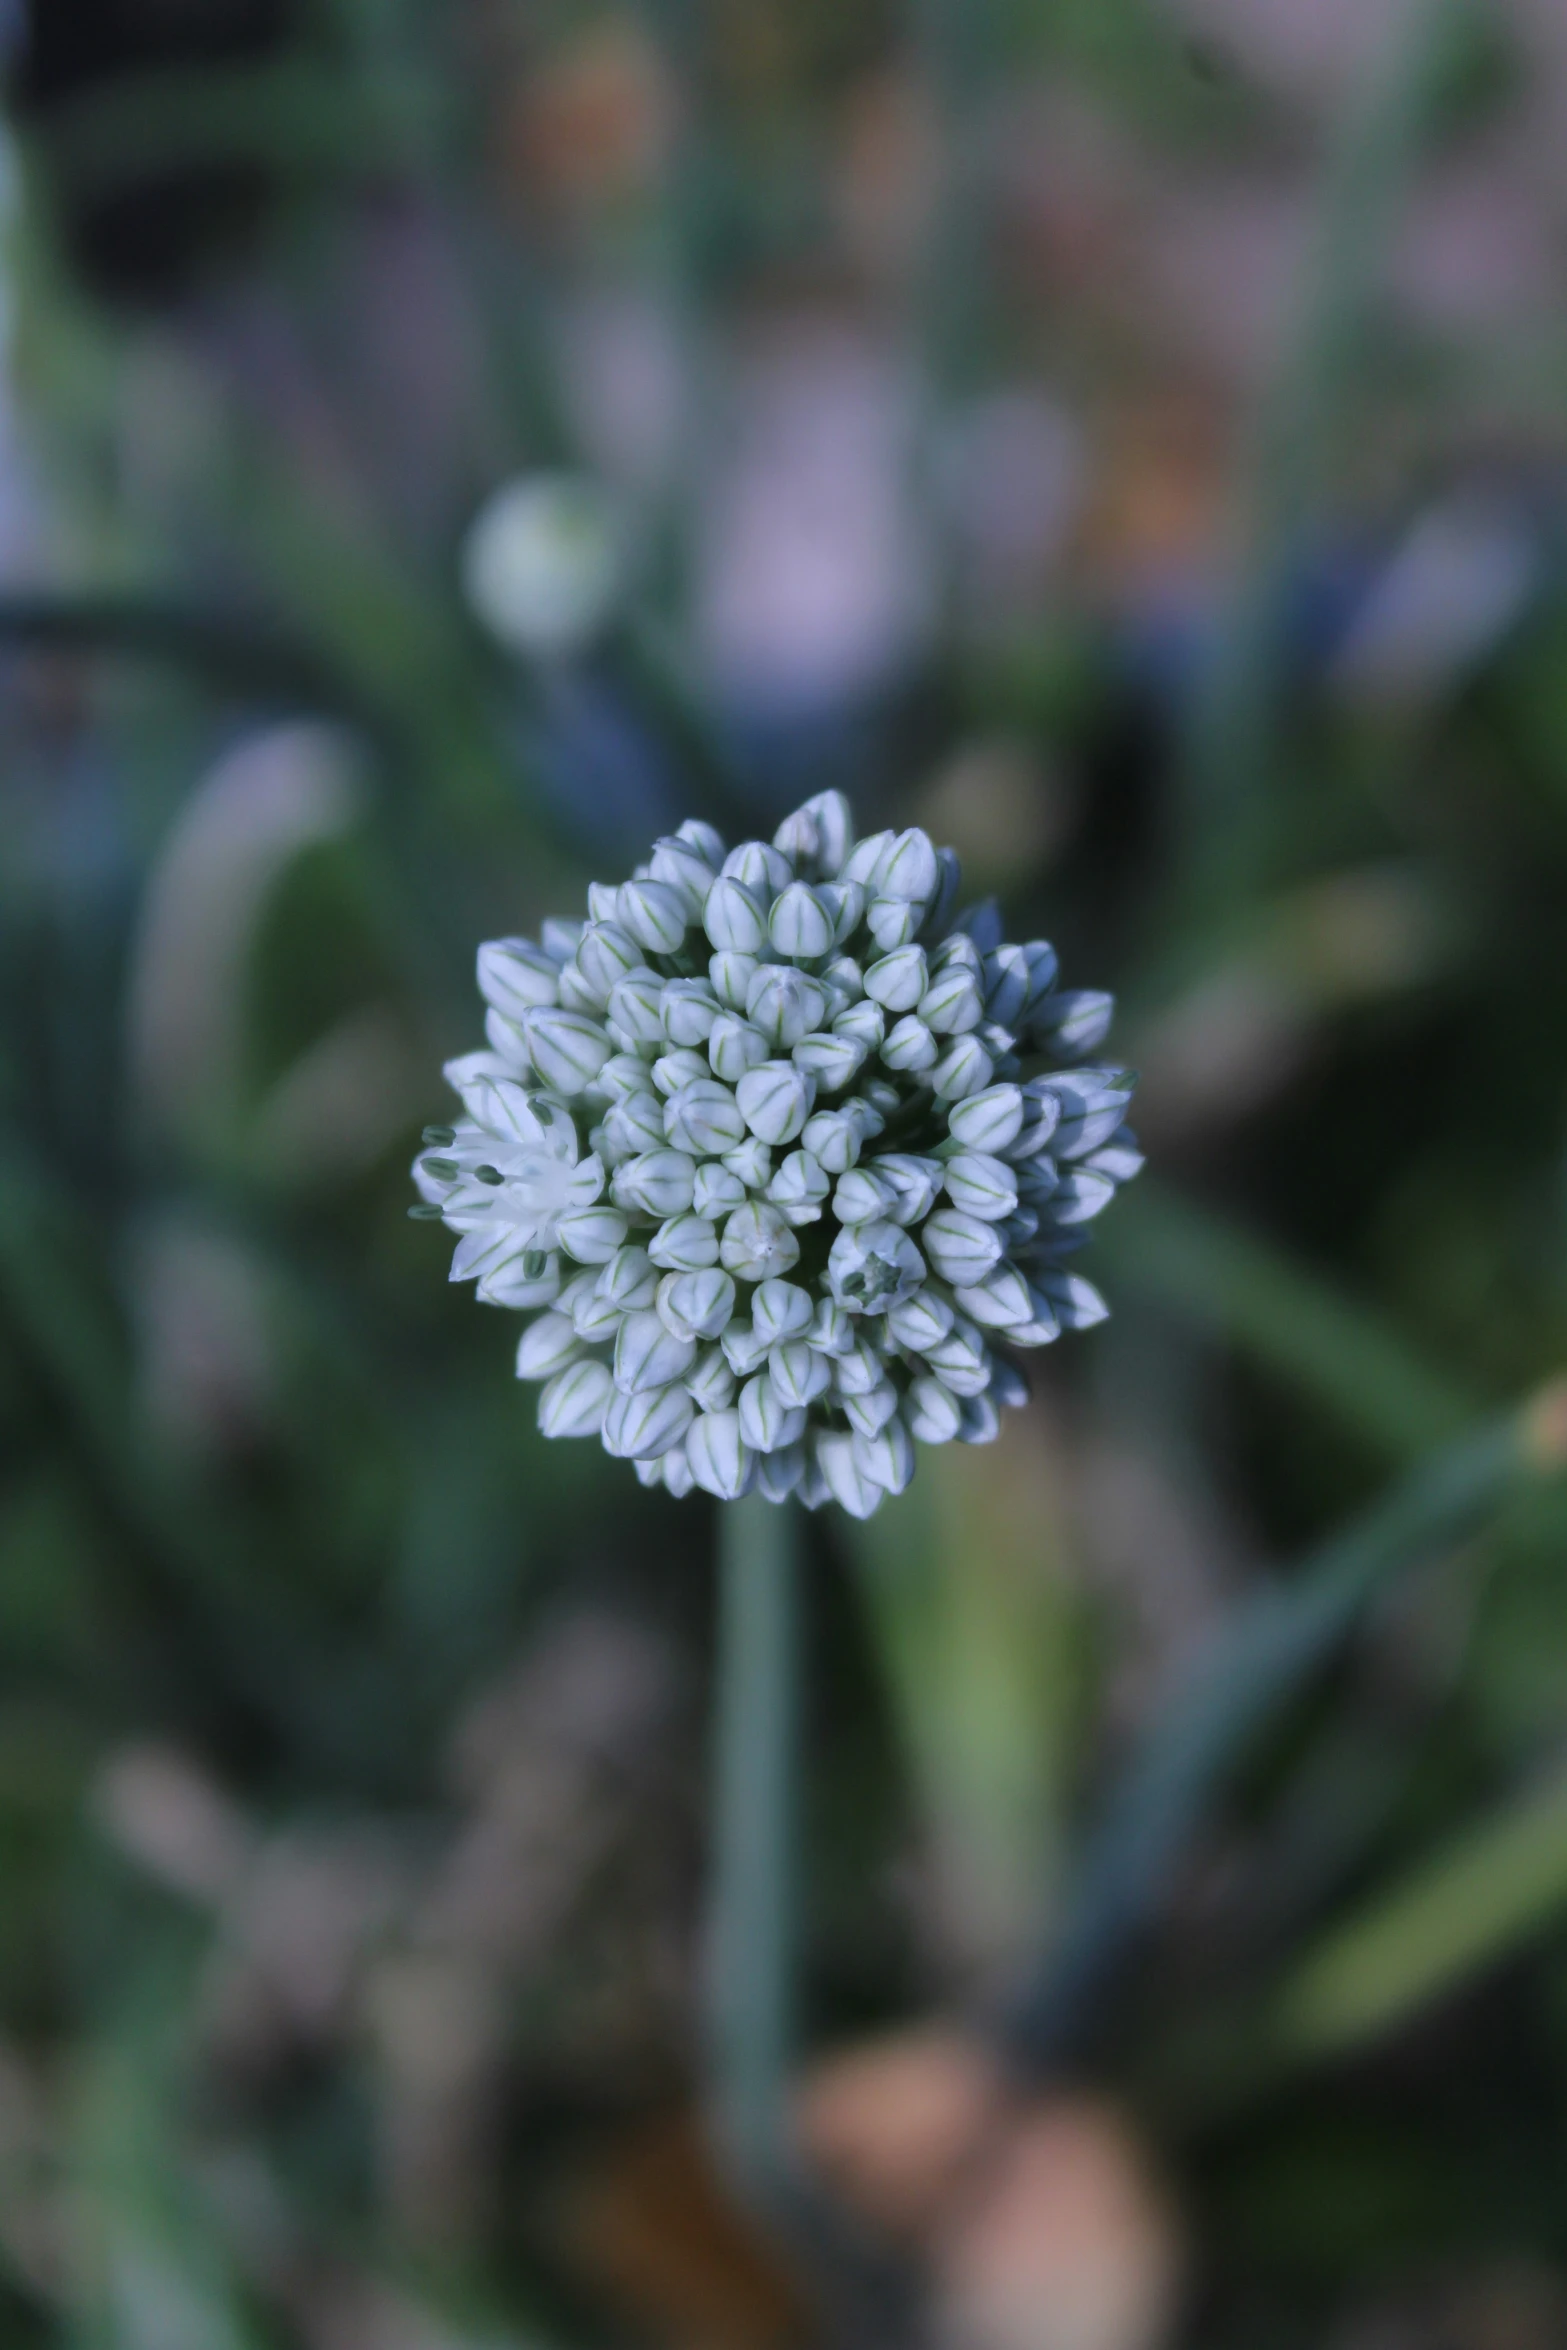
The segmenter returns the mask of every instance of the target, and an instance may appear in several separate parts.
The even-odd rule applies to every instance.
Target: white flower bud
[[[856,1165],[839,1177],[833,1196],[833,1210],[841,1225],[850,1226],[885,1219],[890,1216],[899,1199],[898,1187],[874,1166]]]
[[[639,944],[623,926],[611,921],[600,921],[589,924],[579,945],[575,959],[575,969],[582,983],[591,991],[600,1005],[606,1004],[614,987],[621,978],[645,965],[645,955]]]
[[[1037,1005],[1055,986],[1059,968],[1059,961],[1054,947],[1045,941],[1034,941],[1026,943],[1022,950],[1029,976],[1029,1007]]]
[[[1008,1329],[1028,1325],[1034,1314],[1028,1281],[1016,1267],[1004,1262],[999,1264],[979,1283],[960,1286],[955,1291],[956,1302],[961,1310],[982,1327]]]
[[[930,1081],[939,1100],[957,1100],[969,1097],[989,1087],[995,1074],[994,1062],[978,1038],[971,1034],[956,1038],[930,1073]]]
[[[856,1325],[839,1305],[825,1298],[818,1301],[807,1342],[812,1349],[828,1357],[837,1357],[846,1353],[854,1346]]]
[[[538,1082],[528,1052],[525,1035],[517,1023],[499,1012],[492,1006],[485,1013],[484,1028],[492,1056],[504,1064],[506,1072],[525,1082]]]
[[[691,1208],[696,1167],[693,1157],[672,1148],[649,1150],[617,1168],[612,1181],[612,1195],[620,1206],[661,1220]]]
[[[813,1300],[810,1293],[796,1284],[779,1279],[768,1279],[759,1285],[752,1302],[753,1327],[769,1346],[786,1339],[803,1335],[810,1327],[813,1315]]]
[[[603,1010],[607,999],[606,991],[587,981],[574,961],[561,968],[558,983],[559,1006],[565,1010],[584,1014],[596,1020]]]
[[[673,1046],[691,1049],[705,1046],[721,1009],[709,981],[701,978],[687,978],[664,982],[661,1001],[661,1011],[665,1037]]]
[[[585,1090],[611,1055],[611,1041],[601,1028],[582,1014],[547,1008],[531,1011],[522,1023],[531,1057],[546,1085],[568,1098]]]
[[[840,1407],[854,1432],[862,1437],[873,1438],[895,1419],[898,1407],[898,1392],[891,1380],[883,1376],[868,1391],[840,1398]]]
[[[726,853],[726,845],[715,827],[701,819],[687,819],[678,826],[674,838],[691,846],[702,858],[715,874],[719,871]]]
[[[1029,1400],[1030,1392],[1028,1381],[1016,1366],[998,1356],[993,1358],[989,1386],[986,1392],[999,1408],[1019,1408]]]
[[[985,958],[983,969],[985,1017],[1010,1029],[1016,1028],[1029,998],[1030,982],[1026,958],[1020,945],[1001,944]]]
[[[747,987],[746,1016],[774,1046],[791,1047],[818,1027],[827,1015],[827,993],[818,981],[788,965],[761,965]]]
[[[763,1191],[770,1180],[772,1170],[772,1158],[770,1146],[754,1134],[734,1150],[724,1154],[723,1166],[740,1180],[748,1193]]]
[[[1020,1203],[1041,1212],[1047,1207],[1059,1184],[1059,1172],[1053,1159],[1047,1155],[1041,1154],[1018,1165],[1018,1186]]]
[[[865,924],[877,946],[886,954],[903,948],[912,942],[921,926],[922,914],[918,905],[896,897],[876,896],[871,899],[865,914]]]
[[[852,882],[838,884],[828,883],[821,885],[819,894],[833,922],[833,946],[843,946],[853,935],[863,918],[866,905],[866,893],[862,884]],[[852,988],[850,994],[858,994],[858,988]]]
[[[1107,1317],[1109,1309],[1097,1288],[1083,1277],[1070,1272],[1055,1270],[1040,1275],[1037,1286],[1039,1291],[1052,1308],[1061,1329],[1078,1330],[1092,1327]]]
[[[652,1064],[652,1081],[657,1090],[666,1100],[671,1099],[686,1086],[707,1080],[711,1073],[706,1056],[692,1048],[676,1047],[658,1057]]]
[[[876,1435],[856,1434],[853,1447],[855,1463],[864,1482],[887,1493],[896,1494],[906,1490],[915,1473],[915,1455],[908,1431],[900,1418],[893,1415]]]
[[[806,1072],[822,1092],[835,1093],[851,1082],[866,1058],[865,1048],[845,1036],[818,1030],[805,1035],[793,1046],[791,1056],[797,1066]]]
[[[725,878],[716,882],[709,893],[703,916],[703,928],[714,949],[755,955],[768,943],[768,922],[764,904],[737,879]]]
[[[620,891],[620,922],[647,952],[677,954],[684,942],[688,919],[688,901],[683,890],[652,878],[629,881]]]
[[[755,1454],[742,1439],[738,1410],[730,1409],[697,1417],[686,1437],[686,1450],[695,1482],[719,1499],[736,1500],[747,1491],[755,1473]]]
[[[618,1102],[637,1094],[647,1095],[653,1091],[651,1072],[648,1063],[637,1054],[623,1052],[612,1055],[599,1072],[598,1085],[608,1098]]]
[[[1002,1258],[1002,1243],[992,1224],[955,1209],[943,1209],[930,1216],[921,1229],[921,1243],[935,1270],[955,1287],[976,1285]]]
[[[994,1154],[1005,1152],[1023,1130],[1025,1095],[1016,1084],[993,1085],[954,1104],[948,1116],[949,1133],[964,1149]]]
[[[576,1298],[570,1311],[574,1331],[587,1345],[598,1345],[615,1340],[626,1310],[610,1299],[591,1289]]]
[[[561,1289],[561,1262],[557,1255],[536,1250],[527,1252],[481,1277],[477,1282],[476,1295],[484,1303],[513,1310],[528,1310],[551,1304]],[[543,1271],[536,1269],[542,1258]]]
[[[882,1007],[867,999],[849,1005],[846,1010],[835,1015],[830,1023],[831,1033],[855,1044],[866,1054],[880,1049],[887,1030],[886,1016]]]
[[[831,1364],[832,1392],[840,1398],[868,1394],[880,1386],[885,1376],[885,1366],[881,1354],[861,1336],[857,1335],[853,1344]]]
[[[649,867],[651,877],[677,891],[680,896],[689,922],[699,922],[706,899],[716,875],[716,869],[691,844],[676,837],[665,837],[654,844]]]
[[[913,1380],[909,1392],[909,1425],[912,1434],[922,1442],[940,1444],[955,1440],[962,1422],[961,1405],[958,1398],[934,1376],[924,1375]]]
[[[695,1407],[684,1386],[672,1385],[665,1388],[613,1393],[605,1410],[602,1435],[605,1450],[617,1457],[635,1459],[660,1457],[681,1441],[695,1418]]]
[[[886,1319],[889,1334],[898,1344],[914,1354],[924,1354],[951,1331],[954,1319],[951,1307],[927,1288],[889,1309]]]
[[[903,946],[871,963],[864,973],[865,995],[889,1012],[899,1014],[912,1011],[928,988],[928,965],[924,950],[916,946]]]
[[[1012,1253],[1034,1240],[1039,1230],[1040,1215],[1030,1207],[1021,1205],[997,1226],[1007,1252]]]
[[[939,1056],[940,1048],[937,1041],[913,1013],[898,1020],[889,1032],[881,1049],[881,1057],[886,1066],[901,1073],[920,1074],[932,1068]]]
[[[682,1380],[695,1362],[696,1350],[693,1340],[676,1337],[656,1310],[643,1310],[626,1315],[617,1335],[614,1362],[614,1384],[622,1393],[637,1393]]]
[[[660,1458],[657,1464],[661,1480],[666,1490],[675,1498],[682,1498],[693,1490],[695,1482],[685,1445],[681,1444],[673,1447]],[[637,1465],[640,1474],[642,1463]]]
[[[741,1388],[737,1405],[740,1437],[757,1454],[766,1454],[799,1440],[804,1433],[805,1413],[802,1408],[786,1406],[780,1398],[768,1374],[763,1373],[754,1377]]]
[[[781,1503],[789,1498],[801,1484],[805,1468],[805,1445],[798,1441],[760,1458],[757,1465],[757,1483],[767,1499],[774,1503]]]
[[[595,1284],[596,1293],[627,1311],[647,1308],[653,1304],[659,1282],[659,1271],[646,1249],[635,1245],[620,1247],[603,1267]]]
[[[945,1163],[944,1184],[954,1206],[968,1214],[992,1223],[1001,1221],[1015,1210],[1018,1201],[1017,1182],[1013,1170],[1000,1158],[980,1152],[962,1152]]]
[[[510,937],[482,943],[477,954],[477,978],[481,993],[494,1009],[511,1020],[519,1020],[530,1009],[551,1006],[558,1002],[558,973],[555,965],[539,946],[524,938]]]
[[[685,1085],[667,1101],[664,1116],[665,1133],[670,1144],[699,1158],[719,1156],[742,1140],[746,1129],[733,1092],[711,1076]]]
[[[525,1329],[518,1343],[515,1366],[516,1376],[525,1380],[548,1379],[581,1356],[583,1343],[578,1337],[568,1316],[555,1312],[543,1313]]]
[[[899,898],[924,905],[933,897],[938,883],[939,871],[935,848],[928,835],[920,828],[911,828],[899,835],[877,877],[877,890],[884,896]]]
[[[721,1243],[721,1262],[737,1278],[757,1281],[788,1272],[799,1260],[799,1243],[782,1211],[764,1201],[752,1200],[733,1213],[724,1226]]]
[[[775,900],[769,913],[769,934],[773,947],[780,953],[799,960],[818,960],[831,953],[835,930],[834,911],[825,898],[804,881],[792,881]]]
[[[679,1339],[717,1339],[732,1319],[736,1290],[732,1278],[717,1269],[699,1271],[668,1274],[658,1287],[656,1309],[666,1328]]]
[[[814,1082],[789,1062],[775,1060],[764,1063],[742,1075],[736,1087],[736,1099],[747,1126],[757,1138],[770,1145],[780,1145],[798,1138],[814,1104]]]
[[[632,972],[616,983],[609,1000],[608,1013],[611,1032],[630,1049],[659,1046],[663,1042],[662,1005],[663,982],[652,971]]]
[[[854,1450],[856,1440],[850,1435],[825,1431],[815,1434],[813,1451],[815,1462],[833,1499],[852,1516],[858,1519],[868,1518],[880,1504],[883,1490],[866,1477]]]
[[[767,1349],[748,1322],[737,1320],[728,1325],[720,1335],[720,1347],[725,1361],[738,1377],[746,1378],[759,1369],[767,1357]]]
[[[920,1018],[934,1033],[950,1035],[965,1033],[979,1026],[984,1016],[983,1000],[975,981],[965,970],[955,969],[936,976],[916,1007]]]
[[[810,869],[827,876],[836,873],[848,852],[853,839],[852,818],[847,801],[840,792],[830,791],[815,796],[782,822],[774,836],[773,846],[801,870]]]
[[[1111,1179],[1079,1165],[1064,1170],[1048,1201],[1047,1220],[1057,1225],[1072,1226],[1087,1222],[1100,1213],[1114,1198],[1117,1186]]]
[[[1077,1056],[1092,1051],[1108,1032],[1114,1013],[1114,996],[1097,990],[1071,990],[1047,997],[1029,1013],[1029,1033],[1064,1053]]]
[[[803,1338],[797,1337],[776,1344],[767,1355],[769,1375],[782,1402],[790,1408],[806,1408],[830,1388],[833,1368],[831,1359]]]
[[[805,1148],[828,1176],[842,1174],[858,1160],[862,1146],[862,1138],[857,1121],[845,1110],[818,1111],[806,1123],[801,1139]]]
[[[1144,1156],[1138,1147],[1135,1136],[1129,1127],[1122,1125],[1107,1144],[1093,1151],[1084,1163],[1095,1171],[1106,1176],[1119,1185],[1134,1178],[1145,1164]]]
[[[852,955],[845,954],[836,958],[825,967],[821,975],[824,985],[842,995],[847,1005],[857,1002],[864,996],[863,972],[859,963]]]
[[[620,1161],[637,1154],[662,1147],[664,1140],[664,1106],[657,1094],[646,1092],[626,1097],[612,1106],[603,1123],[606,1141],[614,1158]]]
[[[572,960],[586,926],[582,921],[550,917],[543,922],[540,929],[540,943],[544,951],[556,965],[559,970]]]
[[[698,1167],[693,1188],[693,1210],[705,1219],[721,1218],[743,1204],[747,1195],[745,1183],[726,1166],[707,1162]]]
[[[597,1434],[602,1429],[613,1391],[609,1371],[602,1362],[589,1358],[574,1362],[551,1378],[540,1394],[537,1417],[540,1431],[548,1438],[580,1437]]]
[[[671,1217],[663,1223],[648,1244],[648,1254],[653,1265],[669,1271],[694,1273],[716,1265],[718,1258],[718,1237],[711,1220],[692,1212]]]
[[[833,1243],[828,1262],[828,1278],[835,1300],[850,1313],[880,1313],[918,1287],[925,1274],[924,1260],[907,1233],[891,1222],[879,1221],[844,1229]]]
[[[709,1062],[716,1076],[732,1087],[752,1068],[757,1067],[769,1057],[768,1041],[761,1030],[735,1013],[725,1011],[715,1020],[708,1042]]]
[[[923,926],[931,935],[939,937],[948,925],[961,887],[962,874],[960,861],[952,848],[941,848],[936,851],[938,874],[936,887],[923,909]]]
[[[612,1206],[602,1205],[569,1210],[557,1219],[555,1229],[560,1246],[578,1262],[591,1265],[605,1263],[617,1252],[626,1238],[628,1226],[625,1215]]]
[[[950,1333],[933,1347],[926,1350],[925,1359],[928,1366],[951,1392],[961,1397],[983,1393],[989,1384],[991,1360],[979,1331],[968,1320],[958,1320]]]
[[[746,998],[752,978],[761,967],[758,957],[752,954],[726,950],[712,955],[708,965],[709,982],[722,1007],[738,1015],[744,1015]]]
[[[829,1178],[809,1150],[801,1149],[789,1154],[769,1182],[766,1195],[797,1226],[820,1220],[823,1206],[831,1187]]]
[[[880,875],[895,849],[897,835],[888,829],[861,839],[848,855],[837,877],[840,882],[859,882],[870,892],[878,886]]]
[[[788,860],[776,847],[757,841],[738,844],[725,858],[722,869],[723,876],[735,878],[764,903],[768,904],[783,891],[794,877]]]
[[[999,1415],[995,1403],[987,1392],[974,1397],[964,1399],[958,1440],[968,1444],[982,1444],[995,1441],[1000,1430]]]
[[[934,1204],[941,1188],[943,1167],[940,1160],[904,1153],[884,1153],[871,1163],[877,1173],[895,1189],[895,1203],[889,1210],[891,1220],[907,1227],[920,1223]]]
[[[683,1384],[700,1411],[715,1412],[728,1408],[735,1396],[736,1378],[721,1347],[715,1345],[704,1349]]]

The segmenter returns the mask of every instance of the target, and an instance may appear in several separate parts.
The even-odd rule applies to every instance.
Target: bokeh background
[[[1560,2350],[1567,2324],[1567,1505],[1547,1478],[1503,1478],[1484,1510],[1428,1514],[1342,1639],[1247,1648],[1340,1526],[1419,1497],[1567,1356],[1567,11],[1545,0],[6,0],[0,268],[0,2340],[94,2350],[775,2350],[821,2339],[997,2350]],[[998,1448],[926,1454],[914,1493],[859,1530],[828,1510],[810,1527],[800,2138],[852,2226],[892,2255],[912,2302],[846,2331],[740,2208],[699,2127],[713,1509],[647,1494],[592,1447],[539,1441],[504,1317],[447,1288],[442,1236],[405,1215],[420,1126],[445,1114],[440,1060],[478,1039],[474,942],[567,911],[687,813],[751,833],[831,783],[873,824],[925,823],[1082,984],[1115,987],[1150,1168],[1095,1240],[1113,1321],[1050,1355]],[[1121,1862],[1149,1897],[1104,1905],[1104,1820],[1141,1768]]]

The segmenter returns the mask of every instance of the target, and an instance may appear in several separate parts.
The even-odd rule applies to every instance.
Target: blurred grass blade
[[[1294,328],[1257,421],[1241,494],[1238,568],[1210,667],[1194,710],[1186,755],[1189,831],[1182,882],[1189,901],[1209,913],[1251,880],[1259,829],[1255,799],[1270,766],[1288,645],[1291,606],[1308,531],[1322,508],[1336,433],[1342,425],[1382,267],[1408,185],[1453,82],[1467,20],[1456,0],[1405,0],[1394,14],[1380,62],[1345,120],[1336,156],[1329,165]]]
[[[1106,1254],[1154,1299],[1227,1341],[1342,1416],[1362,1437],[1396,1459],[1417,1459],[1471,1421],[1476,1407],[1461,1389],[1427,1366],[1386,1323],[1265,1241],[1147,1179],[1123,1199],[1102,1236]]]
[[[844,1533],[929,1833],[943,1937],[958,1964],[983,1973],[1014,1958],[1025,1937],[1036,1933],[1054,1898],[1075,1740],[1085,1694],[1087,1641],[1080,1587],[1072,1572],[1064,1493],[1046,1448],[1020,1439],[987,1452],[955,1445],[928,1451],[915,1487]]]
[[[1567,1768],[1558,1768],[1545,1781],[1460,1836],[1405,1880],[1334,1931],[1301,1963],[1281,1993],[1274,2016],[1276,2044],[1284,2055],[1329,2055],[1388,2031],[1480,1970],[1497,1963],[1567,1913]]]
[[[1561,1383],[1441,1451],[1359,1522],[1243,1608],[1164,1707],[1127,1770],[1088,1849],[1064,1930],[1004,2018],[1002,2031],[1024,2069],[1042,2072],[1063,2059],[1092,2026],[1115,1978],[1156,1916],[1192,1835],[1225,1775],[1267,1722],[1328,1662],[1372,1601],[1401,1573],[1449,1549],[1475,1531],[1517,1486],[1567,1464],[1567,1383]]]

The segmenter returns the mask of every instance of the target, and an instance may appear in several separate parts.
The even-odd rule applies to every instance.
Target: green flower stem
[[[714,2124],[724,2156],[745,2200],[766,2210],[788,2186],[786,2089],[793,2034],[793,1963],[796,1939],[797,1771],[799,1660],[799,1518],[792,1505],[774,1506],[757,1493],[721,1507],[713,1884],[710,1927],[710,2070]]]
[[[1004,2036],[1014,2062],[1036,2076],[1056,2068],[1081,2046],[1156,1914],[1195,1829],[1227,1772],[1278,1710],[1334,1655],[1370,1605],[1403,1572],[1469,1538],[1519,1487],[1567,1466],[1567,1381],[1559,1383],[1434,1454],[1357,1523],[1244,1606],[1173,1697],[1134,1757],[1087,1852],[1064,1929],[1005,2019]]]
[[[795,1504],[773,1505],[755,1492],[721,1508],[714,1817],[708,1955],[708,2108],[722,2178],[813,2292],[833,2341],[875,2341],[891,2350],[911,2336],[911,2281],[870,2249],[811,2180],[790,2144],[789,2089],[795,2042],[794,1990],[798,1941],[798,1839],[801,1517]]]

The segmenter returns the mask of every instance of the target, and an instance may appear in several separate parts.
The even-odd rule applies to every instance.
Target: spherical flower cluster
[[[1086,1226],[1142,1162],[1123,1120],[1134,1081],[1124,1069],[1085,1062],[1107,1033],[1110,997],[1060,989],[1051,947],[1005,944],[993,904],[955,916],[959,863],[917,829],[854,840],[846,801],[826,792],[785,820],[773,839],[729,850],[708,824],[684,823],[623,886],[591,886],[586,921],[546,921],[539,940],[499,938],[478,950],[488,1045],[447,1065],[465,1114],[457,1126],[429,1129],[414,1171],[424,1207],[461,1235],[451,1269],[487,1302],[533,1313],[517,1350],[517,1375],[542,1383],[538,1423],[548,1436],[595,1436],[651,1486],[838,1503],[862,1518],[912,1478],[915,1442],[986,1442],[1027,1389],[1013,1356],[1105,1316],[1099,1292],[1066,1265]]]

